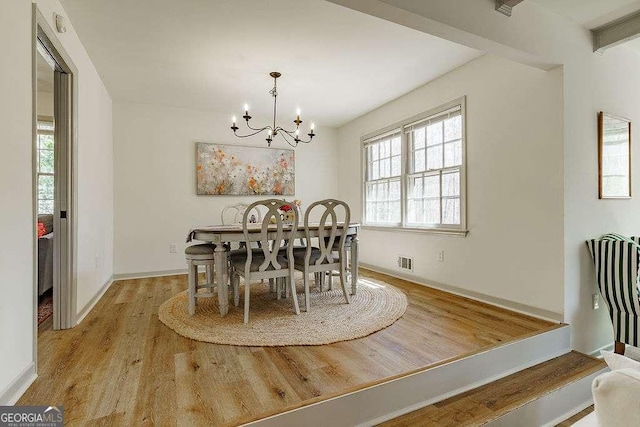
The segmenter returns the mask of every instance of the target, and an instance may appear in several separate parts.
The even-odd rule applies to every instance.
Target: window
[[[391,224],[397,224],[401,222],[401,134],[397,132],[392,134],[379,137],[366,145],[367,171],[366,187],[367,207],[366,216],[370,223]]]
[[[465,98],[453,102],[404,121],[364,139],[363,143],[364,157],[364,201],[365,207],[364,224],[370,226],[432,230],[443,232],[466,233],[465,202],[465,132],[464,128]]]
[[[52,121],[39,120],[37,124],[37,175],[38,197],[38,214],[53,214],[54,210],[54,125]]]

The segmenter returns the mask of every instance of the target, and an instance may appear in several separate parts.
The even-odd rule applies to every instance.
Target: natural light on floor
[[[358,283],[359,285],[363,285],[372,288],[384,288],[385,286],[381,284],[376,283],[368,280],[367,279],[359,278]]]

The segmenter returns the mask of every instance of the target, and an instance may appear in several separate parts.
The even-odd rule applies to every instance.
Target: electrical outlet
[[[176,243],[170,243],[170,253],[177,253],[177,247]]]
[[[598,293],[594,293],[593,295],[592,293],[592,309],[595,310],[599,308],[599,299],[600,301],[599,295]]]
[[[437,261],[440,262],[444,262],[445,260],[445,252],[444,250],[440,250],[437,255]]]

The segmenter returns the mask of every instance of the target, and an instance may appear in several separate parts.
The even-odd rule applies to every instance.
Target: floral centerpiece
[[[293,200],[295,201],[282,205],[279,209],[281,212],[282,220],[285,222],[292,223],[294,219],[294,214],[292,210],[294,205],[295,205],[300,215],[300,211],[301,201],[298,199]]]

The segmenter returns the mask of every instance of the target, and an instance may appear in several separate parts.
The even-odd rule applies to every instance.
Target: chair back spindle
[[[257,241],[262,250],[264,260],[259,267],[259,271],[263,272],[271,267],[277,270],[282,268],[281,264],[278,260],[279,250],[285,246],[289,232],[285,233],[285,225],[279,212],[280,208],[286,205],[290,205],[293,212],[294,219],[290,230],[291,234],[295,234],[297,230],[298,216],[298,211],[295,205],[287,201],[276,199],[269,199],[256,202],[250,205],[245,211],[242,222],[244,235],[246,241],[256,240],[255,235],[249,232],[250,222],[250,212],[259,207],[266,209],[266,213],[264,214],[260,223],[261,231]],[[248,276],[249,270],[254,255],[252,251],[248,249],[245,269]],[[290,244],[287,247],[287,258],[292,269],[292,248]]]
[[[324,208],[318,224],[318,248],[321,254],[314,263],[316,265],[336,263],[333,253],[337,252],[342,254],[344,249],[347,235],[346,230],[348,229],[350,221],[350,208],[345,202],[334,199],[327,199],[312,203],[305,212],[304,219],[306,247],[305,262],[309,264],[312,250],[311,249],[310,216],[315,207],[319,209]],[[339,218],[336,208],[342,208],[343,212],[342,218]],[[334,246],[337,240],[338,246]]]

